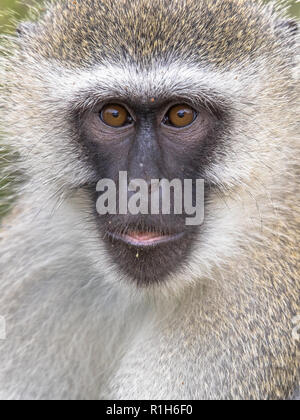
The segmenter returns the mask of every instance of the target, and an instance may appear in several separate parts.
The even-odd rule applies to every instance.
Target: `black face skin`
[[[128,182],[133,179],[145,179],[149,186],[149,196],[151,192],[150,183],[152,179],[181,179],[204,179],[204,171],[213,154],[221,124],[219,115],[203,108],[195,109],[190,105],[179,100],[174,102],[161,102],[150,98],[144,103],[121,102],[116,99],[99,105],[94,109],[84,113],[80,119],[81,140],[89,155],[99,179],[108,178],[113,180],[118,187],[119,171],[128,171]],[[100,233],[114,262],[131,278],[141,286],[145,286],[164,281],[166,277],[182,267],[190,254],[201,227],[195,226],[186,226],[185,220],[188,215],[162,215],[108,215],[102,216],[96,215]],[[187,106],[193,113],[193,121],[183,127],[174,126],[170,118],[169,110],[178,105]],[[114,127],[107,124],[105,110],[108,105],[121,106],[129,117],[121,127]],[[132,235],[150,233],[160,235],[162,240],[146,245],[132,241]],[[99,196],[95,195],[95,201]]]

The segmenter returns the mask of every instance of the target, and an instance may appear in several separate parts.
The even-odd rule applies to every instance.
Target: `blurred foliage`
[[[42,0],[41,1],[37,0],[0,0],[0,32],[4,32],[6,30],[8,23],[11,27],[11,22],[21,20],[27,13],[29,6],[31,6],[35,3],[39,3],[42,4]]]
[[[291,15],[293,16],[297,16],[299,19],[300,15],[300,4],[298,0],[296,1],[294,1],[292,6],[291,7]]]
[[[15,0],[1,0],[0,9],[0,29],[2,29],[3,30],[8,20],[8,16],[6,12],[11,11],[15,12],[16,18],[21,18],[25,15],[26,11],[26,7],[24,2],[19,1]]]

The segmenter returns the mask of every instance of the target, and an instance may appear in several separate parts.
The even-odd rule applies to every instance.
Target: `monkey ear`
[[[21,22],[18,26],[16,30],[17,33],[20,38],[21,38],[34,32],[35,28],[36,28],[36,24],[32,22]]]

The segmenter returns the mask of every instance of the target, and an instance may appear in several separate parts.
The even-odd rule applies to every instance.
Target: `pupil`
[[[112,112],[112,116],[115,118],[118,118],[119,116],[119,111],[116,110]]]
[[[177,115],[178,115],[179,118],[184,118],[185,116],[185,111],[179,111]]]

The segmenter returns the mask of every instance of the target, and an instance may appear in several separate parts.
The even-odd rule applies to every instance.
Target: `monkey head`
[[[276,191],[281,173],[287,172],[291,153],[288,143],[294,141],[294,121],[285,122],[290,127],[286,144],[278,143],[277,139],[285,136],[280,120],[291,117],[282,115],[281,101],[293,103],[296,94],[293,74],[295,29],[291,24],[283,25],[278,12],[262,13],[262,6],[253,1],[219,0],[212,2],[198,2],[190,0],[110,0],[72,1],[56,2],[38,22],[21,26],[15,54],[6,65],[11,98],[8,110],[15,144],[22,158],[22,167],[31,179],[32,190],[42,189],[47,196],[55,195],[68,202],[81,197],[74,208],[86,225],[96,233],[90,245],[92,252],[100,258],[104,254],[110,259],[105,269],[118,271],[120,279],[132,280],[140,286],[154,287],[158,284],[181,284],[182,279],[193,281],[197,278],[210,275],[212,269],[229,260],[239,246],[244,246],[251,235],[251,226],[257,226],[267,212],[269,197]],[[203,224],[188,227],[185,214],[116,214],[98,215],[96,205],[100,195],[95,188],[100,179],[110,179],[118,186],[120,172],[127,172],[128,180],[141,179],[146,182],[149,196],[153,191],[152,180],[192,180],[194,193],[196,180],[203,179],[205,183],[204,196],[205,212]],[[13,101],[15,95],[22,95],[22,100]]]

